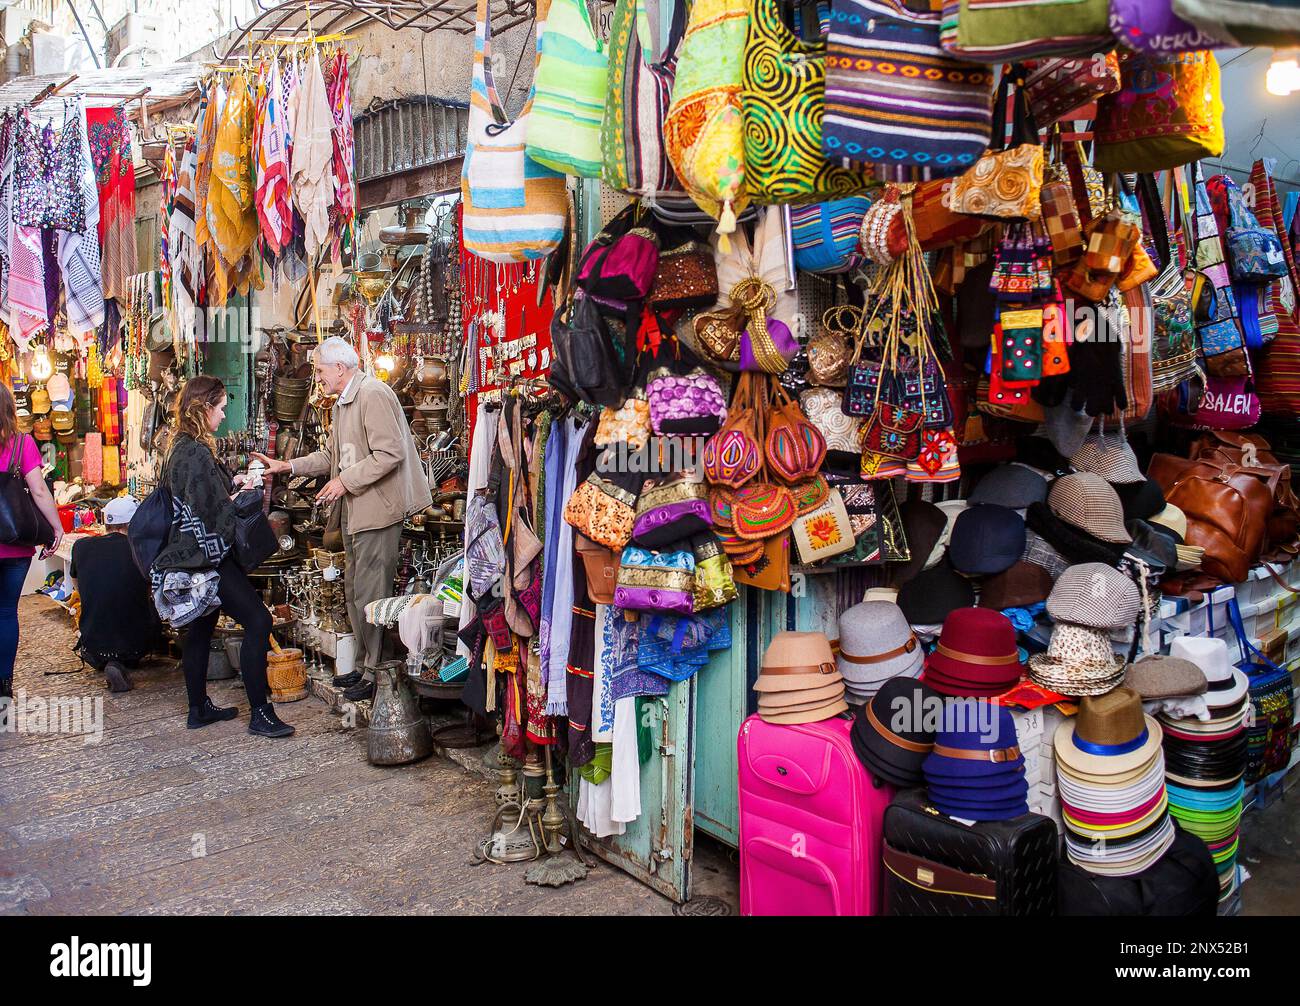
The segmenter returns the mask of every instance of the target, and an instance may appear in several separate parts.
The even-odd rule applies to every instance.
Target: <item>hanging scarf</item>
[[[107,108],[91,108],[86,111],[90,151],[94,162],[98,191],[103,295],[106,299],[125,297],[129,277],[136,272],[135,181],[130,135],[121,105]]]
[[[329,99],[333,117],[333,153],[332,162],[334,185],[334,200],[331,215],[334,224],[332,245],[334,259],[338,261],[342,246],[350,245],[352,225],[355,219],[356,203],[353,179],[354,149],[353,120],[350,101],[350,86],[346,54],[338,52],[331,61],[331,79],[329,87]]]
[[[305,249],[309,259],[314,259],[320,249],[330,239],[329,215],[334,199],[334,183],[331,169],[333,153],[333,114],[331,110],[318,54],[314,54],[298,91],[293,127],[294,137],[291,173],[295,204],[305,223]]]
[[[271,254],[275,257],[292,242],[292,213],[286,153],[288,135],[283,100],[283,88],[278,61],[272,61],[268,77],[264,76],[260,84],[262,107],[259,115],[255,146],[257,161],[256,204],[261,234]]]
[[[207,201],[207,224],[218,254],[215,264],[218,278],[212,301],[223,304],[232,291],[247,292],[252,269],[244,261],[257,236],[258,224],[252,184],[252,157],[253,101],[245,75],[234,75],[222,112],[212,155],[211,178]]]
[[[9,306],[8,287],[10,267],[11,224],[11,211],[14,165],[14,137],[15,119],[11,113],[5,112],[0,120],[0,315],[9,318]]]
[[[82,344],[93,336],[94,330],[104,321],[104,301],[98,233],[99,215],[98,192],[88,139],[85,130],[81,130],[83,153],[81,160],[81,187],[86,213],[86,227],[83,233],[60,231],[58,235],[58,262],[63,279],[68,327]],[[75,115],[85,119],[85,109],[78,103]]]
[[[31,339],[49,326],[48,309],[45,290],[44,260],[40,229],[21,225],[15,222],[11,224],[9,256],[10,266],[8,293],[11,335],[21,351],[25,352]]]

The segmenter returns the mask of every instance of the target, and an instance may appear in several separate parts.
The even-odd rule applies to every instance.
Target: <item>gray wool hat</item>
[[[1044,407],[1045,421],[1037,432],[1047,437],[1061,455],[1068,458],[1078,452],[1092,427],[1094,420],[1084,412],[1073,410],[1067,401],[1055,406]]]
[[[1086,437],[1081,447],[1070,459],[1070,464],[1078,471],[1096,474],[1113,484],[1133,484],[1145,481],[1135,454],[1124,435],[1117,432],[1109,436],[1091,435]]]
[[[864,601],[845,610],[839,617],[839,649],[837,665],[848,689],[865,694],[867,687],[873,692],[880,682],[899,675],[914,676],[920,672],[924,658],[924,651],[899,605],[889,601]]]
[[[1048,490],[1048,482],[1042,475],[1027,466],[1015,464],[1005,464],[991,470],[977,483],[969,497],[969,504],[988,503],[1019,510],[1029,507],[1032,503],[1045,501]]]
[[[1046,610],[1053,620],[1105,630],[1117,629],[1135,624],[1141,611],[1141,598],[1138,586],[1129,576],[1115,568],[1101,563],[1084,563],[1070,567],[1058,577],[1046,602]]]
[[[1126,679],[1126,685],[1134,689],[1145,700],[1179,696],[1188,696],[1204,694],[1208,686],[1205,675],[1197,665],[1188,660],[1176,657],[1153,655],[1139,660],[1130,667]]]

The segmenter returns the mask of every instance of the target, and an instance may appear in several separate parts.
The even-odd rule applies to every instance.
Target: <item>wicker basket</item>
[[[306,667],[302,650],[297,648],[278,648],[267,654],[267,673],[268,685],[271,691],[271,700],[276,703],[297,701],[306,698],[308,694]]]

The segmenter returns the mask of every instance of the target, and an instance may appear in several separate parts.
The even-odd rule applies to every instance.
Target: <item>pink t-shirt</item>
[[[21,443],[18,468],[25,477],[29,472],[40,467],[42,463],[41,454],[34,440],[30,435],[18,434]],[[36,550],[30,546],[20,546],[0,544],[0,559],[32,557]],[[13,440],[0,451],[0,471],[10,471],[13,455]]]

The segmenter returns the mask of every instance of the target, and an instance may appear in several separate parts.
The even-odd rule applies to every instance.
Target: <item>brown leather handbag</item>
[[[1193,461],[1166,454],[1152,456],[1147,475],[1161,486],[1167,501],[1183,511],[1188,521],[1186,544],[1205,548],[1202,568],[1205,573],[1226,583],[1237,583],[1246,579],[1250,569],[1260,558],[1274,501],[1274,486],[1269,483],[1277,474],[1261,468],[1249,468],[1229,462],[1205,459]]]
[[[1273,453],[1267,440],[1258,434],[1223,431],[1209,431],[1192,444],[1189,456],[1193,459],[1235,464],[1247,469],[1267,470],[1277,476],[1268,480],[1274,491],[1274,505],[1268,521],[1264,550],[1265,554],[1295,555],[1300,549],[1300,502],[1292,487],[1290,465],[1281,462]]]

